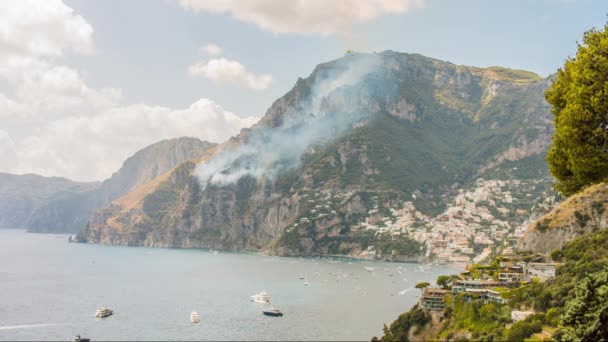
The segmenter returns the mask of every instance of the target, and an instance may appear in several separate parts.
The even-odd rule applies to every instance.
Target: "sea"
[[[92,340],[338,340],[368,340],[382,334],[383,324],[389,324],[416,303],[420,294],[415,284],[422,281],[434,282],[438,275],[457,273],[456,269],[443,265],[428,265],[359,260],[343,258],[283,258],[250,253],[213,252],[201,249],[170,249],[108,246],[89,244],[69,243],[66,235],[33,234],[14,229],[2,229],[0,233],[0,340],[48,340],[71,341],[77,333]],[[272,304],[266,305],[250,302],[250,296],[262,291],[269,293]],[[103,319],[95,319],[95,311],[100,305],[114,309],[114,315]],[[283,317],[264,316],[262,311],[272,307],[279,309],[284,313]],[[191,324],[190,317],[191,310],[196,310],[201,320],[200,324]]]

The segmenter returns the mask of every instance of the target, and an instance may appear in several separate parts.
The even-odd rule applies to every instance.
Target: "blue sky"
[[[545,76],[555,72],[568,56],[573,56],[584,31],[594,27],[603,27],[608,15],[608,0],[285,0],[6,0],[0,2],[0,156],[0,172],[35,173],[47,176],[62,176],[77,180],[102,180],[117,170],[125,159],[140,149],[159,140],[188,135],[219,143],[257,121],[274,101],[290,89],[298,78],[308,76],[317,64],[341,57],[349,49],[365,52],[389,50],[421,54],[455,63],[482,67],[496,65],[529,70]]]
[[[74,63],[88,70],[88,79],[96,86],[120,86],[131,101],[173,106],[184,106],[201,96],[211,98],[239,115],[261,116],[273,101],[291,88],[297,78],[307,76],[318,63],[341,57],[346,49],[365,51],[391,50],[421,54],[459,64],[482,66],[498,65],[534,71],[543,76],[555,72],[567,56],[573,55],[584,31],[592,27],[602,27],[607,20],[608,2],[587,0],[511,0],[507,1],[451,0],[427,0],[423,6],[398,15],[384,15],[368,22],[355,24],[349,32],[324,36],[316,34],[278,34],[261,29],[254,24],[236,20],[228,14],[193,13],[185,10],[175,2],[160,0],[109,1],[67,0],[69,4],[95,27],[94,39],[100,54],[93,57],[77,57]],[[209,43],[220,45],[229,57],[239,61],[253,71],[272,75],[275,82],[263,91],[254,91],[233,86],[219,85],[207,80],[187,77],[186,67],[199,59],[198,48]]]

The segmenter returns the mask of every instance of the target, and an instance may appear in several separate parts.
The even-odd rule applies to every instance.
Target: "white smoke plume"
[[[285,171],[298,166],[304,153],[311,147],[323,145],[339,137],[363,117],[370,114],[350,104],[358,101],[356,92],[350,93],[351,86],[355,86],[380,66],[381,58],[375,54],[354,54],[325,65],[313,75],[311,91],[308,97],[296,104],[297,108],[289,108],[282,116],[282,123],[277,127],[269,127],[261,125],[252,129],[246,142],[232,149],[227,149],[218,153],[212,160],[198,165],[196,172],[204,189],[209,183],[220,186],[234,184],[242,177],[249,176],[258,179],[262,177],[273,178]],[[329,105],[331,97],[336,97],[339,104],[344,102],[344,106]]]

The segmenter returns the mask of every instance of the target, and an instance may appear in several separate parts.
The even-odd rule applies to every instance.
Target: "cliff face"
[[[84,228],[88,219],[94,211],[107,205],[113,200],[133,190],[138,186],[151,180],[166,172],[179,163],[189,160],[197,160],[216,144],[201,141],[195,138],[182,137],[174,139],[162,141],[149,146],[137,152],[125,161],[120,169],[109,178],[95,188],[88,191],[79,192],[51,200],[36,208],[28,218],[25,224],[28,230],[32,232],[77,232]]]
[[[536,184],[536,193],[550,192],[546,166],[535,162],[546,149],[551,131],[551,118],[542,97],[548,81],[531,73],[501,68],[481,68],[458,66],[422,56],[390,52],[378,54],[351,54],[341,59],[319,65],[308,78],[298,80],[293,89],[273,104],[260,122],[218,148],[213,156],[198,165],[185,163],[97,212],[81,235],[82,240],[114,244],[183,247],[204,247],[261,250],[284,255],[339,254],[364,255],[399,260],[416,260],[425,249],[414,231],[424,225],[423,219],[441,214],[456,197],[459,189],[475,185],[481,176],[512,180],[525,179]],[[501,208],[512,224],[522,224],[523,217],[510,214],[511,208]]]
[[[54,177],[44,177],[30,174],[26,175],[16,175],[4,173],[0,173],[0,227],[19,228],[23,227],[34,210],[50,200],[59,199],[67,197],[96,188],[100,184],[95,182],[88,183],[74,182],[64,178]]]
[[[519,242],[519,248],[525,250],[530,250],[540,253],[549,253],[556,249],[561,248],[565,243],[595,230],[608,227],[608,187],[608,183],[601,183],[592,186],[577,194],[572,196],[560,204],[555,207],[548,213],[529,226],[524,235]]]

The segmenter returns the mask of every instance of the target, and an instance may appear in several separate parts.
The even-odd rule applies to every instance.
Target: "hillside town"
[[[509,299],[524,287],[533,282],[546,282],[556,277],[556,264],[545,262],[544,257],[539,255],[526,255],[510,253],[498,257],[492,264],[474,265],[458,275],[451,276],[441,287],[426,286],[419,300],[420,307],[428,311],[445,311],[451,297],[460,296],[467,302],[480,301],[485,304],[490,303],[505,304],[509,303]],[[511,318],[514,322],[522,320],[528,316],[534,314],[534,311],[527,311],[511,310]]]
[[[438,262],[463,266],[480,262],[503,249],[509,250],[525,230],[532,219],[549,211],[556,202],[556,196],[540,189],[547,189],[547,180],[490,180],[478,179],[473,188],[465,190],[461,189],[443,213],[434,217],[426,216],[416,209],[413,202],[404,202],[401,209],[390,209],[391,216],[385,217],[373,224],[368,220],[360,224],[363,229],[375,230],[378,234],[383,233],[406,236],[425,245],[425,255]],[[374,255],[374,248],[369,248],[363,255]],[[370,217],[379,210],[375,208],[368,213]],[[530,194],[523,189],[539,190]],[[411,196],[415,199],[415,194]]]

